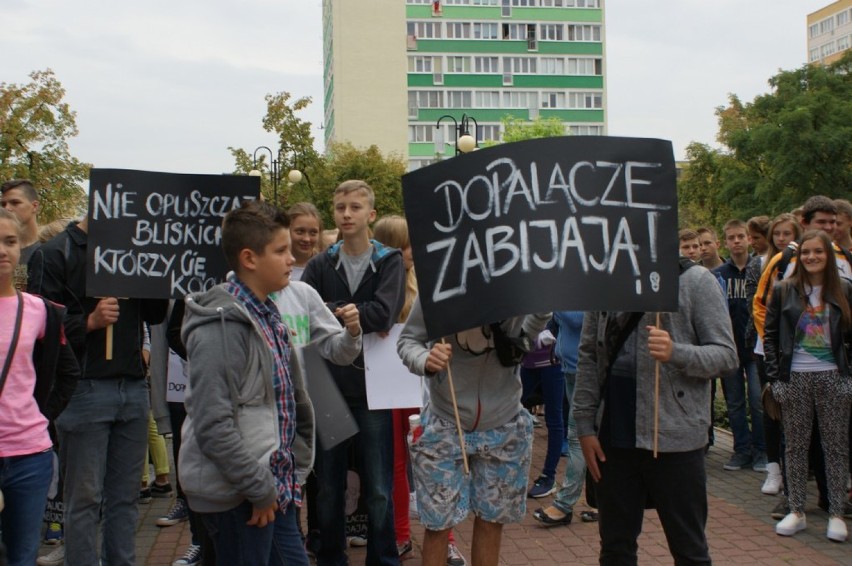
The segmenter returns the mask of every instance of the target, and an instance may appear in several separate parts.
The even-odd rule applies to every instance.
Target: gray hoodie
[[[199,512],[218,512],[230,510],[246,499],[257,507],[267,507],[277,499],[276,486],[268,458],[281,442],[278,427],[278,414],[272,381],[273,355],[262,333],[244,306],[220,285],[207,292],[187,296],[182,336],[187,349],[190,372],[185,402],[187,414],[182,430],[182,444],[179,456],[180,482],[193,510]],[[291,448],[295,458],[297,479],[303,479],[312,465],[314,430],[313,410],[304,385],[300,366],[296,356],[291,356],[290,367],[296,404],[296,437]]]
[[[448,337],[446,341],[452,345],[452,356],[450,366],[462,428],[466,431],[481,431],[496,428],[511,420],[521,409],[521,384],[517,367],[506,367],[501,365],[493,348],[493,339],[488,339],[477,328]],[[417,298],[398,341],[397,350],[404,364],[415,374],[426,376],[429,393],[429,409],[440,418],[451,422],[455,420],[447,373],[427,374],[424,366],[433,342],[428,341],[421,305]],[[545,313],[515,317],[502,322],[502,327],[507,335],[517,337],[522,331],[533,340],[546,326],[552,314]]]
[[[726,303],[717,280],[706,268],[694,267],[683,272],[679,278],[679,308],[677,313],[660,313],[661,328],[669,332],[673,342],[672,359],[660,365],[659,452],[681,452],[699,449],[706,446],[710,412],[710,380],[737,368],[739,363]],[[607,336],[607,320],[618,313],[589,312],[585,314],[580,342],[573,410],[578,436],[595,435],[604,409],[601,395],[606,376],[609,356],[606,345],[612,342]],[[655,360],[649,355],[646,346],[649,334],[645,327],[656,325],[656,313],[646,313],[636,327],[640,346],[636,362],[636,448],[652,450],[654,437]]]

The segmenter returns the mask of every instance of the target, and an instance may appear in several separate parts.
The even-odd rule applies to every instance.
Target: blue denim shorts
[[[435,416],[427,408],[421,416],[423,433],[413,445],[409,434],[410,452],[420,521],[426,529],[438,531],[450,528],[462,522],[471,511],[483,520],[503,524],[521,521],[526,511],[526,495],[533,437],[532,419],[524,408],[507,423],[491,430],[464,433],[471,475],[465,476],[457,430],[455,424]]]

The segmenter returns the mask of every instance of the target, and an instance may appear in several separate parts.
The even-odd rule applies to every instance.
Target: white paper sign
[[[167,373],[167,389],[166,398],[167,402],[183,403],[188,382],[188,369],[185,362],[174,352],[170,348]]]
[[[365,334],[363,338],[367,398],[369,409],[418,408],[422,406],[423,393],[422,378],[412,373],[403,364],[397,353],[397,344],[403,325],[397,324],[392,327],[387,337],[382,338],[376,333]]]

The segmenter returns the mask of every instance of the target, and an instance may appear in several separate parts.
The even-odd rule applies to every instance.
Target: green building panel
[[[408,76],[408,87],[429,87],[433,86],[454,87],[467,87],[476,88],[480,87],[489,88],[502,88],[502,75],[473,74],[444,74],[444,81],[442,85],[434,85],[432,74],[418,74],[410,73]]]
[[[473,117],[479,123],[489,123],[500,122],[504,116],[511,114],[516,117],[528,117],[528,111],[524,109],[496,109],[470,108],[434,109],[430,108],[428,109],[419,109],[417,121],[426,122],[435,122],[444,115],[449,115],[453,117],[457,120],[461,119],[462,114],[466,114]]]
[[[513,75],[513,87],[518,89],[525,88],[570,88],[593,89],[603,89],[603,77],[599,76],[576,76],[554,75]]]
[[[408,146],[409,157],[434,157],[436,154],[434,142],[418,142],[416,143],[409,143]]]
[[[543,118],[557,117],[564,122],[579,122],[604,123],[604,110],[587,110],[571,109],[573,110],[541,109],[539,115]]]
[[[417,49],[407,51],[411,53],[447,53],[470,54],[553,54],[576,55],[603,55],[603,43],[577,42],[538,41],[536,50],[528,50],[528,41],[506,40],[464,40],[442,39],[417,39]]]

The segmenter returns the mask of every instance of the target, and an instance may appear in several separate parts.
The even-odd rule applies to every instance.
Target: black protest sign
[[[432,339],[521,314],[555,310],[668,311],[677,310],[678,245],[675,165],[671,143],[663,140],[570,135],[504,144],[462,155],[404,175],[403,194],[419,288],[428,334]]]
[[[179,174],[117,169],[92,169],[90,174],[87,264],[87,295],[95,297],[112,296],[138,298],[183,298],[187,293],[207,290],[223,280],[228,270],[221,246],[221,225],[224,215],[244,202],[258,198],[260,187],[258,178],[247,176]]]

